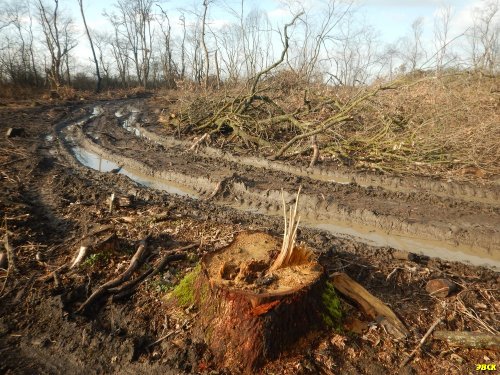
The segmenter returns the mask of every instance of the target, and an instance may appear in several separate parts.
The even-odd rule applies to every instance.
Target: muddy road
[[[33,106],[23,103],[0,108],[1,134],[11,127],[24,129],[20,137],[2,137],[0,151],[2,238],[8,237],[14,251],[16,269],[1,273],[0,372],[16,374],[47,373],[231,373],[212,364],[209,351],[190,330],[199,312],[172,306],[167,294],[203,254],[226,245],[239,230],[261,229],[277,234],[281,233],[281,190],[288,204],[292,202],[299,187],[303,186],[299,206],[302,225],[298,237],[315,248],[326,270],[346,272],[389,305],[402,319],[413,335],[407,341],[394,341],[378,324],[369,324],[356,308],[345,302],[346,315],[351,318],[342,332],[320,332],[306,338],[285,356],[267,365],[261,373],[399,373],[399,365],[438,316],[442,317],[447,330],[499,330],[500,211],[500,186],[495,182],[483,183],[442,181],[426,177],[405,177],[356,172],[337,166],[319,164],[313,168],[295,163],[269,160],[256,152],[249,154],[231,147],[231,152],[202,143],[192,148],[194,139],[177,139],[156,121],[159,110],[146,98],[83,103],[49,103]],[[151,250],[145,266],[157,264],[164,254],[189,244],[196,244],[183,260],[168,265],[164,271],[124,298],[102,301],[86,315],[76,313],[78,307],[100,285],[123,271],[141,240],[148,236]],[[498,352],[450,348],[437,341],[429,343],[411,364],[403,368],[404,373],[473,373],[475,363],[498,362]],[[103,227],[109,227],[116,241],[110,250],[96,249],[81,266],[67,269],[82,243]],[[448,277],[460,286],[459,292],[447,299],[428,296],[424,283],[436,277]],[[109,200],[112,193],[117,198],[113,211],[109,213]]]
[[[179,141],[164,134],[163,127],[154,124],[154,117],[142,101],[125,104],[119,103],[94,107],[90,115],[79,123],[61,126],[54,137],[61,140],[80,163],[94,169],[106,172],[121,167],[119,172],[144,185],[197,199],[208,200],[219,206],[274,216],[281,215],[281,188],[288,204],[293,200],[298,187],[302,185],[302,196],[299,207],[303,224],[308,227],[325,230],[337,236],[352,237],[371,245],[384,246],[450,260],[459,260],[500,269],[500,185],[480,186],[468,183],[439,182],[424,178],[401,179],[373,175],[349,173],[323,168],[307,168],[247,155],[239,156],[209,147],[191,148],[193,141]]]

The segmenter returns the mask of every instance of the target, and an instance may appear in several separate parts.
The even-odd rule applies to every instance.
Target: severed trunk
[[[312,330],[324,327],[340,317],[332,311],[331,301],[334,294],[333,288],[327,282],[327,278],[322,267],[312,257],[312,252],[304,246],[298,246],[295,253],[304,255],[296,256],[288,266],[273,271],[269,270],[280,249],[280,239],[261,232],[244,232],[237,235],[233,243],[218,251],[208,254],[202,259],[201,270],[195,285],[199,310],[198,334],[202,334],[218,365],[228,368],[232,371],[250,373],[271,359],[276,358],[299,339]]]

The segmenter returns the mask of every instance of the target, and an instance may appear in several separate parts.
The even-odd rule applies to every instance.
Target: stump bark
[[[239,234],[230,245],[216,252],[208,254],[202,259],[201,270],[196,283],[196,297],[200,313],[199,317],[198,328],[212,352],[217,363],[234,371],[250,373],[267,361],[276,357],[308,332],[321,327],[339,317],[332,317],[330,306],[333,288],[328,288],[327,278],[322,267],[311,256],[311,249],[304,247],[298,250],[305,257],[297,257],[291,265],[269,273],[269,268],[279,251],[280,240],[265,233],[253,232],[245,232]]]

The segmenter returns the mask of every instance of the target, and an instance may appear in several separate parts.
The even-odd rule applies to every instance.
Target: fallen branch
[[[400,368],[402,368],[408,364],[413,358],[416,353],[425,342],[434,330],[438,324],[442,321],[442,318],[439,318],[432,324],[426,333],[415,348],[410,354],[403,362],[400,366]]]
[[[500,336],[492,334],[488,334],[477,332],[466,332],[444,331],[436,331],[433,335],[434,339],[446,341],[449,345],[453,346],[457,346],[467,348],[485,349],[496,350],[500,350]]]
[[[350,278],[346,273],[334,273],[331,278],[331,280],[334,286],[341,294],[354,301],[361,307],[364,313],[385,327],[389,333],[397,339],[402,339],[408,336],[409,332],[392,310],[379,299],[374,296],[358,283]]]
[[[313,153],[310,164],[309,163],[309,168],[312,168],[316,163],[319,157],[319,148],[317,143],[317,139],[316,135],[313,135],[311,138],[311,146],[313,150]]]
[[[189,150],[193,150],[196,152],[197,152],[200,145],[200,144],[204,141],[209,137],[209,133],[205,133],[205,134],[193,143],[189,149]]]
[[[88,247],[89,246],[80,246],[80,247],[70,267],[70,269],[74,268],[77,265],[81,263],[86,256],[87,255]]]
[[[145,240],[140,241],[140,244],[136,252],[132,258],[129,267],[121,274],[115,278],[107,282],[100,287],[80,306],[76,312],[79,313],[87,311],[90,305],[94,302],[99,298],[108,293],[108,290],[117,286],[128,280],[141,264],[144,257],[144,255],[147,251],[147,239],[143,239]]]
[[[194,244],[191,244],[174,250],[169,252],[165,255],[157,266],[146,271],[138,277],[123,284],[116,288],[110,289],[109,288],[109,292],[117,295],[113,298],[122,298],[132,293],[147,279],[156,275],[162,271],[165,267],[169,263],[174,261],[183,260],[187,258],[185,251],[195,247],[199,245],[198,243]]]
[[[8,234],[6,233],[4,237],[4,246],[7,253],[8,261],[8,269],[13,271],[15,272],[17,271],[15,254],[13,249],[9,241]]]

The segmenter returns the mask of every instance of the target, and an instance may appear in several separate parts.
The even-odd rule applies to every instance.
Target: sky
[[[448,5],[452,6],[452,20],[450,36],[451,38],[463,32],[471,23],[473,9],[479,5],[483,0],[455,0],[451,1],[431,0],[356,0],[357,17],[364,20],[366,24],[372,25],[378,34],[381,43],[390,43],[410,33],[412,22],[419,17],[423,17],[424,37],[430,44],[434,22],[434,16],[442,6]],[[263,1],[245,0],[245,9],[256,7],[266,12],[272,24],[277,28],[281,26],[292,18],[287,4],[295,3],[314,9],[321,0],[281,0],[269,0]],[[114,0],[84,0],[84,6],[88,23],[91,29],[100,30],[105,30],[110,26],[102,14],[105,9],[109,11],[113,9]],[[166,10],[173,24],[173,30],[180,30],[180,25],[176,24],[179,8],[192,9],[196,5],[201,8],[202,0],[190,0],[184,1],[176,0],[162,1],[162,8]],[[228,21],[228,13],[223,10],[224,3],[239,10],[241,0],[215,0],[209,12],[210,23],[215,27]],[[69,10],[77,23],[81,23],[76,0],[63,0]],[[77,48],[77,55],[84,55],[89,52],[85,38],[80,38],[80,44]],[[81,32],[83,37],[83,28],[79,26]]]

